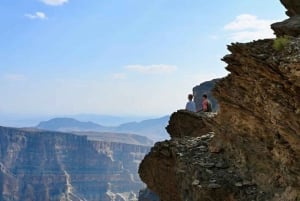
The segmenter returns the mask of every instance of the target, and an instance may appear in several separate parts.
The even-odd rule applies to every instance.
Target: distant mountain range
[[[153,118],[154,117],[148,116],[136,116],[132,115],[124,116],[118,116],[99,114],[85,114],[63,115],[64,116],[56,115],[34,115],[14,114],[4,113],[0,112],[0,125],[2,126],[15,127],[31,127],[42,121],[45,121],[50,119],[59,117],[64,118],[72,118],[82,122],[91,121],[102,125],[109,126],[117,126],[121,124],[136,121],[140,121]]]
[[[165,129],[168,123],[170,116],[165,116],[160,118],[154,119],[150,119],[138,122],[131,122],[122,124],[118,126],[105,126],[89,121],[87,122],[79,121],[73,118],[54,118],[47,121],[42,121],[35,127],[39,129],[64,132],[81,133],[86,132],[86,134],[93,134],[93,138],[96,138],[95,132],[108,133],[118,133],[133,134],[145,136],[153,140],[159,140],[168,139],[169,137]]]
[[[50,130],[55,131],[61,131],[65,132],[74,131],[102,131],[106,129],[104,128],[110,128],[88,121],[90,122],[82,122],[72,118],[54,118],[47,121],[43,121],[39,123],[36,127],[40,129]]]

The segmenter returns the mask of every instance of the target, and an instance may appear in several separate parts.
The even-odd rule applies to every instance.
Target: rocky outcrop
[[[193,200],[198,201],[203,200],[207,201],[211,200],[218,201],[247,200],[258,200],[263,201],[267,200],[268,195],[259,189],[259,187],[248,178],[240,175],[235,166],[229,163],[225,152],[211,152],[209,144],[215,133],[211,132],[200,137],[190,137],[186,136],[182,138],[175,138],[171,140],[158,143],[153,147],[150,154],[145,157],[140,167],[140,175],[143,180],[147,182],[148,187],[160,195],[161,200],[171,201]]]
[[[291,17],[296,15],[300,15],[300,2],[297,0],[280,0],[280,1],[285,7],[287,9],[286,14]]]
[[[186,110],[178,110],[178,111],[172,114],[168,125],[166,129],[170,135],[171,138],[180,138],[186,136],[196,137],[207,133],[212,130],[209,124],[209,121],[211,125],[212,119],[216,114],[217,113],[205,113],[201,112],[197,113],[190,112]]]
[[[188,114],[178,111],[172,115],[168,129],[171,135],[171,140],[157,143],[146,156],[140,166],[139,173],[142,179],[150,189],[157,193],[163,201],[191,200],[196,201],[249,201],[253,200],[270,201],[295,201],[300,199],[300,64],[300,38],[289,36],[288,43],[280,49],[274,49],[273,44],[275,39],[268,39],[255,41],[248,43],[238,43],[232,44],[227,48],[231,53],[222,59],[229,65],[225,68],[230,72],[228,76],[218,81],[213,92],[220,106],[220,112],[213,118],[203,116],[199,119],[197,114]],[[201,130],[205,126],[205,130]]]
[[[83,200],[88,201],[136,201],[139,190],[145,187],[140,180],[137,172],[140,161],[149,150],[148,146],[137,145],[109,142],[93,141],[87,140],[87,136],[79,136],[65,133],[38,131],[29,131],[11,128],[0,127],[0,179],[1,201],[24,201],[28,200],[33,201],[79,201]]]
[[[283,21],[272,24],[271,26],[274,31],[276,36],[278,37],[287,35],[288,36],[298,37],[300,34],[300,1],[296,0],[280,0],[287,10],[286,13],[290,18]]]
[[[298,191],[300,163],[299,164],[300,150],[298,145],[300,141],[300,92],[300,42],[299,38],[291,38],[289,43],[280,51],[274,50],[272,46],[274,40],[263,40],[245,44],[232,44],[228,49],[233,53],[223,58],[228,64],[227,68],[231,73],[230,75],[218,83],[214,93],[218,99],[221,109],[221,111],[216,120],[217,124],[214,129],[219,134],[217,138],[223,146],[233,163],[238,167],[242,174],[251,177],[260,187],[274,195],[280,195],[284,192],[292,191],[297,192],[293,199],[287,198],[283,198],[279,200],[292,200],[297,198],[300,194]],[[276,196],[271,200],[277,200]]]

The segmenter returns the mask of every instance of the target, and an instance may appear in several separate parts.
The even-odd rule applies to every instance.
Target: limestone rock
[[[280,0],[280,2],[284,5],[287,10],[286,14],[291,17],[296,15],[300,15],[300,1],[296,0]]]
[[[211,131],[209,124],[211,124],[213,117],[217,114],[215,113],[207,113],[201,112],[197,113],[191,112],[184,110],[178,110],[178,111],[172,114],[170,118],[168,126],[166,128],[171,137],[171,138],[187,136],[195,136],[193,137],[204,135]]]
[[[147,146],[134,145],[111,142],[89,141],[86,136],[80,136],[64,133],[40,131],[28,131],[19,129],[0,127],[0,181],[1,191],[0,201],[23,201],[27,200],[36,201],[58,200],[63,201],[78,200],[99,201],[126,200],[137,201],[136,196],[141,188],[145,188],[137,173],[139,162],[151,148]]]
[[[199,147],[203,147],[209,143],[210,139],[206,138],[185,136],[181,138],[176,138],[155,144],[151,151],[144,159],[140,165],[139,172],[141,178],[151,190],[158,194],[162,201],[176,201],[189,200],[193,201],[210,200],[218,201],[245,200],[253,200],[266,201],[267,195],[260,198],[259,189],[255,184],[242,186],[236,186],[236,183],[248,180],[242,175],[238,171],[234,166],[228,165],[227,159],[224,153],[213,154],[208,151],[199,151]],[[165,149],[167,146],[172,155],[167,157],[159,151]],[[184,154],[179,157],[180,153]]]
[[[298,0],[280,0],[287,10],[286,13],[290,18],[283,21],[272,24],[271,27],[274,31],[276,36],[278,37],[287,35],[289,36],[298,37],[300,34],[300,1]]]
[[[219,201],[291,201],[298,200],[300,196],[300,105],[300,38],[290,37],[289,42],[281,51],[273,49],[273,39],[260,40],[247,43],[239,43],[231,44],[228,48],[231,53],[222,59],[229,65],[225,68],[231,73],[218,82],[213,90],[213,94],[217,99],[220,106],[220,110],[217,115],[212,116],[186,112],[187,111],[177,111],[172,115],[167,129],[171,136],[171,140],[157,143],[145,157],[140,165],[139,172],[141,178],[151,190],[158,194],[162,201],[180,201],[184,200],[197,201],[206,201],[210,200]]]
[[[296,37],[300,36],[300,15],[294,15],[296,16],[292,16],[292,17],[281,22],[273,23],[271,26],[271,27],[274,31],[276,36],[278,37],[283,36],[291,36]]]
[[[273,40],[261,40],[245,44],[236,43],[228,47],[231,52],[231,54],[224,57],[224,61],[228,64],[227,69],[232,73],[217,84],[214,93],[219,102],[221,110],[216,119],[216,125],[214,129],[217,134],[215,141],[220,143],[231,161],[241,171],[243,175],[248,175],[266,193],[278,192],[288,188],[292,188],[294,192],[300,182],[299,178],[300,164],[300,150],[298,145],[300,142],[300,114],[297,112],[300,107],[300,67],[299,52],[300,39],[291,37],[289,44],[280,51],[277,51],[272,48]],[[269,55],[263,58],[258,55]],[[274,197],[269,200],[276,200]],[[295,198],[300,194],[300,190]]]

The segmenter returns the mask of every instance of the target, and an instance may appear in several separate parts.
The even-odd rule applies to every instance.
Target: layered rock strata
[[[181,138],[185,136],[187,136],[196,137],[207,133],[211,131],[211,127],[209,123],[210,122],[212,122],[212,118],[216,116],[217,113],[205,113],[201,112],[197,113],[193,113],[186,110],[177,110],[179,111],[173,113],[170,118],[168,126],[166,128],[171,138]]]
[[[250,201],[254,200],[285,201],[295,201],[300,199],[300,69],[300,38],[289,36],[288,43],[283,45],[281,49],[276,49],[273,45],[276,39],[268,39],[255,41],[248,43],[233,43],[228,48],[231,53],[222,59],[229,65],[225,68],[231,73],[217,83],[213,93],[220,106],[219,114],[213,117],[179,111],[172,115],[168,128],[171,136],[171,140],[158,143],[152,148],[150,153],[145,157],[140,166],[139,173],[142,179],[150,189],[157,193],[163,201],[177,201],[181,200],[204,201],[227,201]],[[215,136],[209,140],[202,139],[203,135],[207,134],[213,131]],[[219,167],[218,163],[226,164]]]
[[[291,37],[289,43],[281,50],[275,50],[273,47],[273,40],[262,40],[244,44],[232,44],[228,49],[233,53],[224,57],[224,61],[228,63],[227,69],[232,73],[230,75],[218,83],[215,89],[214,94],[217,98],[221,107],[221,111],[216,120],[215,132],[219,133],[217,139],[233,162],[243,174],[248,176],[266,191],[274,194],[272,200],[293,200],[300,197],[299,185],[300,159],[300,149],[299,149],[300,137],[300,39]],[[293,192],[291,196],[287,198],[285,192]],[[282,196],[283,198],[276,198]]]
[[[287,10],[286,13],[289,17],[289,18],[281,22],[278,22],[271,25],[271,27],[274,31],[276,36],[278,37],[287,35],[290,36],[296,37],[300,36],[300,1],[296,0],[280,0],[280,2],[284,5]]]
[[[140,161],[149,150],[149,146],[144,146],[109,142],[91,141],[87,140],[87,137],[63,133],[38,131],[34,132],[10,128],[0,127],[0,181],[1,201],[24,201],[28,200],[33,201],[100,201],[136,201],[139,190],[145,186],[140,180],[137,172]]]
[[[249,177],[242,175],[237,167],[229,161],[226,153],[213,143],[211,142],[214,137],[214,132],[207,133],[199,131],[198,136],[187,136],[175,134],[177,130],[172,133],[172,139],[156,143],[148,155],[146,155],[140,166],[139,172],[140,176],[150,189],[157,193],[162,201],[178,201],[187,200],[200,201],[202,200],[207,201],[211,200],[218,201],[247,200],[254,200],[263,201],[267,199],[270,195],[261,190]],[[178,111],[171,116],[170,123],[179,116],[194,116],[194,123],[202,121],[204,125],[212,120],[213,115],[208,113],[192,113],[184,111]],[[194,128],[186,128],[187,133]]]

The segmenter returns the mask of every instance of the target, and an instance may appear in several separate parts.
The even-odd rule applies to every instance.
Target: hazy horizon
[[[31,115],[23,114],[24,115],[16,114],[0,114],[0,126],[9,127],[34,127],[38,124],[43,121],[47,121],[56,118],[70,118],[75,119],[82,122],[88,122],[90,121],[98,124],[104,126],[118,126],[124,123],[135,122],[140,122],[144,120],[154,119],[161,118],[170,114],[167,114],[163,116],[147,116],[127,115],[123,115],[119,116],[115,115],[95,114],[76,114],[54,115],[43,115],[29,114]]]

